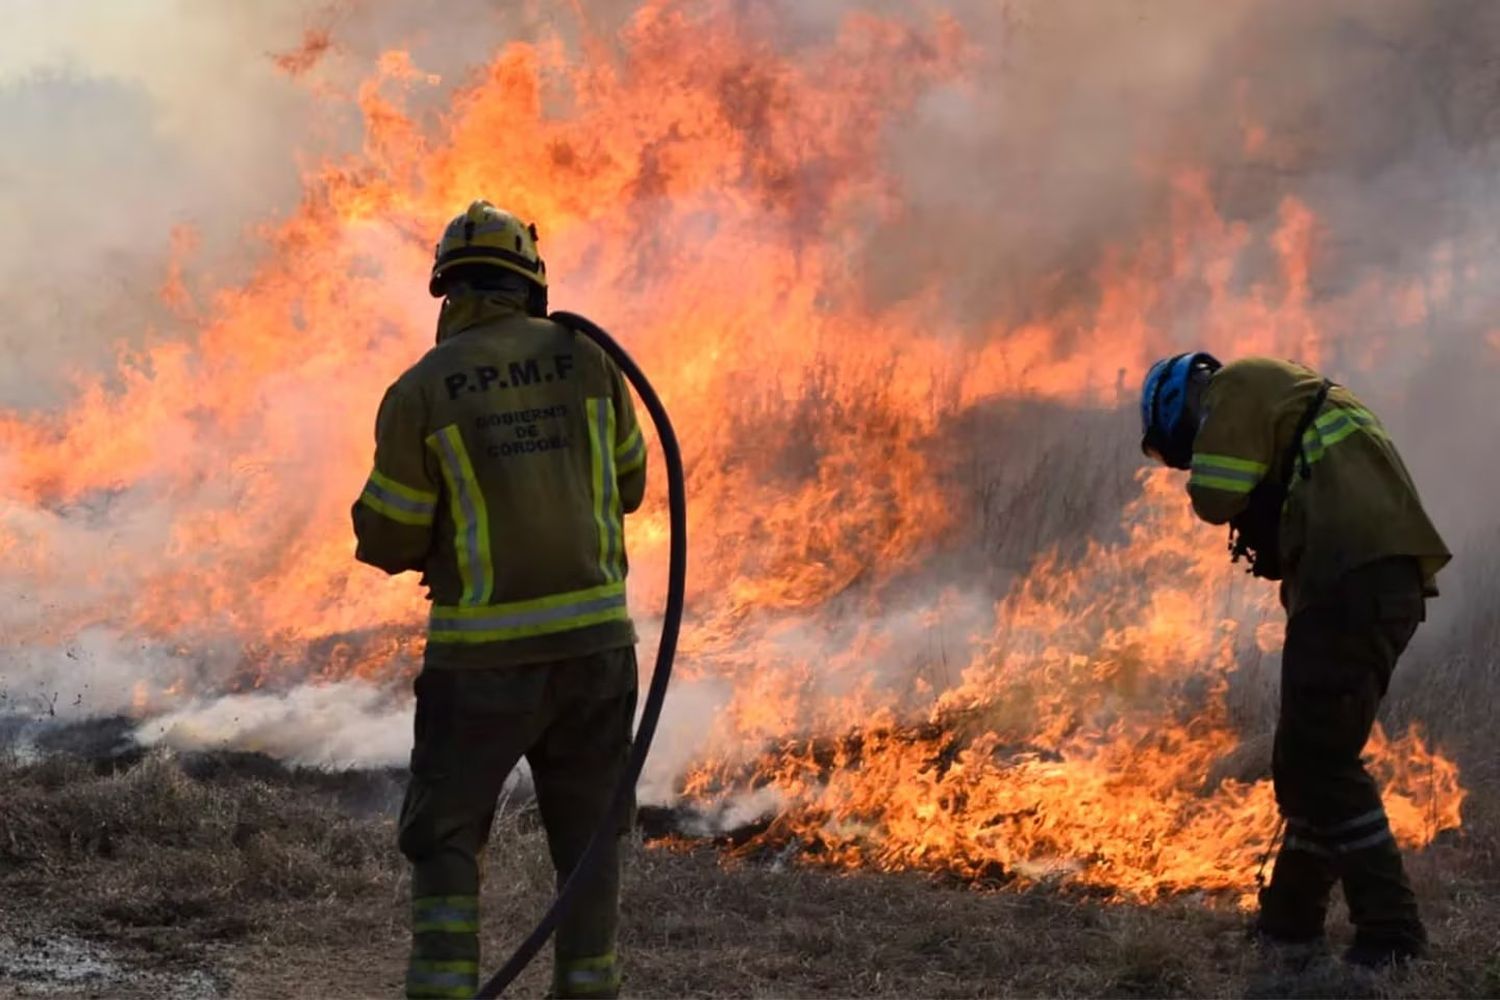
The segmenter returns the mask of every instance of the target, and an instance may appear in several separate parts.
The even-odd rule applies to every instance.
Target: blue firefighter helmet
[[[1141,404],[1143,433],[1142,451],[1172,468],[1187,469],[1191,466],[1192,446],[1198,423],[1198,398],[1207,379],[1223,365],[1212,356],[1202,352],[1190,352],[1157,361],[1149,370],[1143,385]]]

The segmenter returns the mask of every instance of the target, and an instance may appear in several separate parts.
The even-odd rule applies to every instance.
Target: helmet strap
[[[549,307],[547,286],[534,283],[528,283],[526,310],[529,315],[542,319],[548,315]]]

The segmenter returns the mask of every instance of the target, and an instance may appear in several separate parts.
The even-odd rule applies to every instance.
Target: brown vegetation
[[[392,840],[400,774],[291,771],[255,756],[175,757],[156,754],[96,764],[68,755],[4,764],[0,817],[0,996],[389,996],[398,994],[405,946],[405,872]],[[1323,960],[1301,970],[1257,954],[1244,940],[1244,917],[1209,899],[1185,898],[1151,908],[1113,904],[1048,887],[980,891],[920,875],[832,874],[793,864],[724,864],[710,848],[638,845],[628,853],[624,947],[630,994],[650,996],[1492,996],[1500,992],[1500,964],[1492,930],[1500,913],[1500,823],[1491,797],[1478,796],[1467,833],[1437,844],[1412,862],[1438,946],[1434,958],[1403,974],[1369,976]],[[485,910],[489,964],[522,935],[545,903],[550,883],[543,840],[532,812],[522,805],[504,812],[488,856]],[[529,970],[516,995],[541,995],[547,985],[544,960]],[[1336,921],[1335,945],[1348,935]]]

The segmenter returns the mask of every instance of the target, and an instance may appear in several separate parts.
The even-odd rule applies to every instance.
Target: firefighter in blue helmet
[[[1281,701],[1273,752],[1273,786],[1287,827],[1270,883],[1261,893],[1256,936],[1270,944],[1320,944],[1332,886],[1341,881],[1357,936],[1345,960],[1372,967],[1405,961],[1425,952],[1427,938],[1377,787],[1360,758],[1397,661],[1425,616],[1425,599],[1438,593],[1432,580],[1451,555],[1427,516],[1405,465],[1381,423],[1352,393],[1303,365],[1265,358],[1247,358],[1223,366],[1210,355],[1190,352],[1160,361],[1147,373],[1142,396],[1143,451],[1170,467],[1190,472],[1188,489],[1195,512],[1209,523],[1230,525],[1233,558],[1248,558],[1254,575],[1279,581],[1288,623],[1282,661]]]

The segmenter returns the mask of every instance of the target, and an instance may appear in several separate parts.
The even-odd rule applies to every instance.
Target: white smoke
[[[873,303],[902,301],[933,273],[942,275],[941,317],[979,337],[995,318],[1017,324],[1072,303],[1087,313],[1100,293],[1092,273],[1103,247],[1123,247],[1170,216],[1172,171],[1186,164],[1207,172],[1217,212],[1246,235],[1233,287],[1283,292],[1269,247],[1284,198],[1304,200],[1318,219],[1308,296],[1330,328],[1329,372],[1363,394],[1389,424],[1459,562],[1445,576],[1430,637],[1493,605],[1494,576],[1479,572],[1500,544],[1487,502],[1500,483],[1487,456],[1500,429],[1500,411],[1489,398],[1500,369],[1500,347],[1492,344],[1500,252],[1500,73],[1490,55],[1500,38],[1500,9],[1484,3],[1419,4],[1341,0],[1318,3],[1059,2],[821,3],[731,4],[748,35],[788,54],[833,35],[853,12],[927,21],[933,12],[952,18],[967,35],[967,76],[921,95],[911,116],[890,125],[884,157],[902,206],[851,248]],[[47,413],[65,406],[72,371],[113,371],[118,343],[192,335],[192,326],[159,301],[175,226],[197,233],[185,276],[191,290],[234,285],[265,249],[246,233],[294,208],[310,161],[357,152],[362,138],[353,90],[385,48],[402,47],[443,82],[417,98],[417,111],[438,109],[505,41],[580,30],[568,5],[297,0],[231,5],[174,0],[15,0],[0,38],[0,288],[10,309],[0,340],[0,407]],[[109,568],[160,552],[171,514],[126,489],[96,511],[4,510],[5,524],[44,541],[52,565],[89,568],[61,581],[25,573],[0,575],[8,644],[0,684],[13,700],[83,716],[132,711],[140,681],[155,690],[198,672],[208,653],[152,647],[96,627],[71,636],[46,632],[47,614],[83,608],[119,587]],[[410,709],[376,686],[341,683],[168,706],[143,729],[143,739],[182,747],[237,746],[328,766],[403,759]],[[893,598],[874,616],[863,606],[779,632],[786,661],[812,665],[874,637],[870,674],[898,688],[933,657],[932,601]],[[1020,504],[1038,482],[1087,489],[1053,467],[1129,464],[1043,432],[1050,453],[1028,457],[1026,467],[1054,472],[1004,477],[1005,498],[1028,513],[1001,525],[1009,535],[972,559],[1046,547],[1066,528],[1053,507]],[[676,689],[647,782],[654,796],[714,741],[711,721],[732,698],[725,681],[704,681]],[[1213,303],[1192,275],[1161,278],[1169,293],[1147,323],[1182,348],[1200,344]],[[974,585],[950,631],[957,661],[987,625],[993,591]],[[589,30],[611,40],[636,3],[586,5]],[[1111,531],[1119,507],[1091,497],[1088,530]],[[290,75],[276,60],[323,34],[332,44],[307,48],[306,68]],[[1392,298],[1371,288],[1407,287],[1412,318],[1392,314]],[[1087,371],[1079,380],[1111,385],[1119,373]],[[966,565],[955,584],[968,588],[979,572]],[[951,573],[936,565],[924,585]]]
[[[296,765],[340,769],[354,767],[389,767],[405,764],[411,748],[412,707],[409,701],[395,698],[388,687],[353,681],[326,685],[304,685],[283,693],[246,693],[193,702],[151,719],[139,727],[136,738],[146,746],[163,745],[186,751],[238,750],[263,753]]]

